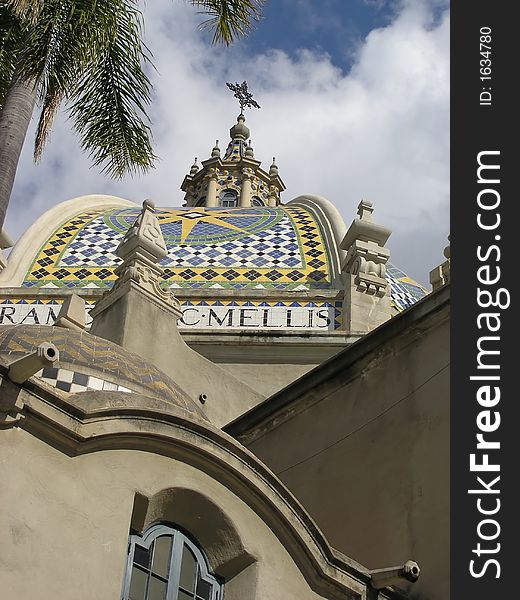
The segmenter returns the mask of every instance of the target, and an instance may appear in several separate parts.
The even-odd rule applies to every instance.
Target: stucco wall
[[[313,368],[316,365],[280,364],[240,364],[220,363],[220,366],[232,373],[234,377],[243,382],[256,391],[266,397],[280,390]]]
[[[135,491],[150,497],[167,488],[176,487],[187,488],[209,498],[225,512],[247,550],[257,561],[236,575],[226,586],[226,598],[246,600],[255,598],[270,599],[287,598],[296,600],[320,598],[308,586],[286,550],[255,512],[224,486],[204,473],[188,465],[164,456],[133,450],[108,450],[71,458],[22,430],[0,431],[2,484],[0,488],[0,528],[3,551],[0,555],[0,586],[2,598],[52,600],[70,598],[77,600],[116,600],[120,597]]]
[[[314,518],[332,545],[371,568],[380,568],[402,563],[408,559],[417,560],[422,568],[420,580],[413,586],[413,598],[444,600],[449,597],[449,367],[449,306],[445,305],[442,309],[427,313],[353,364],[331,368],[329,379],[314,386],[307,379],[306,390],[283,411],[251,431],[248,447],[278,474]]]

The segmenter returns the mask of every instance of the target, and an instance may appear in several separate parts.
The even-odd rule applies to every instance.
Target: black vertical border
[[[513,185],[520,173],[519,155],[515,139],[520,128],[519,107],[514,107],[520,60],[520,20],[515,16],[517,3],[491,0],[454,0],[451,9],[451,257],[452,304],[451,377],[452,385],[451,410],[451,600],[476,600],[520,597],[513,578],[520,567],[512,565],[516,554],[516,533],[520,519],[516,481],[520,438],[517,419],[520,397],[514,371],[520,373],[519,318],[515,313],[518,304],[514,288],[517,280],[517,242],[520,238],[520,201]],[[468,494],[468,490],[478,487],[476,476],[481,475],[488,482],[492,474],[470,473],[469,456],[475,451],[477,430],[476,418],[481,408],[476,401],[477,383],[468,378],[476,374],[477,340],[484,333],[476,328],[479,309],[477,302],[477,268],[483,264],[477,257],[477,246],[488,247],[494,243],[500,244],[500,260],[495,262],[496,252],[488,263],[501,269],[501,280],[493,289],[506,288],[511,292],[511,305],[505,310],[499,310],[501,323],[499,348],[501,400],[496,410],[500,411],[501,425],[497,432],[488,437],[500,441],[501,450],[489,451],[490,462],[500,462],[499,482],[501,509],[494,517],[502,530],[495,541],[480,540],[477,533],[478,522],[487,517],[477,512],[477,495]],[[491,232],[481,231],[477,224],[477,194],[483,187],[477,183],[477,154],[487,150],[500,150],[500,184],[493,187],[500,192],[500,228]],[[480,30],[484,26],[492,29],[492,79],[489,84],[480,80]],[[480,579],[470,575],[469,564],[472,558],[477,560],[475,570],[481,572],[487,557],[500,562],[500,577],[496,578],[498,568],[489,564]],[[492,89],[492,105],[479,105],[480,92],[489,85]],[[473,551],[480,541],[482,547],[492,551],[500,542],[500,551],[478,556]],[[497,495],[482,495],[484,506],[491,507]],[[483,531],[491,535],[491,526]],[[494,239],[497,234],[501,237],[499,243]]]

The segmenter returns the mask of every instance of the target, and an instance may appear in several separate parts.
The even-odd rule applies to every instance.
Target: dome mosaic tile
[[[311,213],[302,208],[259,208],[244,209],[160,209],[156,211],[168,250],[168,256],[161,261],[164,272],[165,286],[175,288],[242,288],[294,290],[326,289],[332,285],[329,255],[320,226]],[[121,261],[114,253],[122,237],[138,215],[138,209],[97,209],[80,214],[60,226],[41,248],[23,282],[23,287],[57,288],[70,287],[109,288],[115,280],[113,269]]]
[[[286,291],[307,291],[333,288],[330,253],[320,224],[311,212],[301,207],[286,206],[273,208],[163,208],[156,211],[169,253],[161,262],[164,272],[164,286],[175,289],[260,289]],[[118,244],[139,213],[139,209],[110,208],[90,210],[77,215],[57,228],[40,249],[25,277],[22,286],[28,288],[60,289],[72,288],[109,289],[115,280],[114,269],[121,261],[115,253]],[[390,263],[387,267],[387,278],[390,282],[393,302],[397,310],[403,310],[424,296],[427,291]]]

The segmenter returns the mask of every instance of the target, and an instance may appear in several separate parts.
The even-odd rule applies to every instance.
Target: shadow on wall
[[[201,493],[187,488],[169,488],[159,492],[150,498],[137,492],[135,496],[130,527],[132,533],[142,533],[154,523],[167,523],[187,533],[204,552],[213,572],[225,581],[226,600],[248,600],[256,597],[257,577],[257,565],[256,558],[246,550],[243,542],[230,517],[208,497]]]

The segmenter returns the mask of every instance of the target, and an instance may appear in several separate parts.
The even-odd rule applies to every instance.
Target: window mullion
[[[174,535],[172,546],[172,559],[170,564],[170,568],[168,581],[167,596],[166,600],[177,600],[180,581],[180,576],[182,559],[183,545],[183,540],[181,535],[177,532]]]

